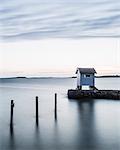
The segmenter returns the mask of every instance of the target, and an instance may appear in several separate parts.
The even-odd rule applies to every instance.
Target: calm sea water
[[[68,78],[51,78],[47,79],[0,79],[0,150],[39,150],[37,149],[46,150],[109,150],[120,150],[120,101],[110,100],[105,99],[99,100],[98,99],[78,101],[79,100],[69,100],[67,97],[67,90],[71,88],[76,88],[76,79]],[[120,89],[120,78],[96,78],[96,86],[100,89]],[[11,131],[9,127],[10,113],[10,100],[13,99],[15,103],[14,112],[14,122],[13,131]],[[39,125],[36,127],[35,116],[35,96],[39,96]],[[56,91],[58,94],[58,105],[57,120],[55,120],[54,115],[54,94]]]

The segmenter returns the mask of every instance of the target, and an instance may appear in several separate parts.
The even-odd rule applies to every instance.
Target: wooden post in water
[[[57,93],[55,93],[55,119],[57,119]]]
[[[11,108],[10,121],[10,125],[12,128],[13,124],[13,114],[14,102],[15,101],[11,100]]]
[[[36,96],[36,123],[38,126],[38,96]]]

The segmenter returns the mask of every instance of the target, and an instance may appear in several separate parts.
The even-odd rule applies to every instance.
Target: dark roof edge
[[[77,68],[76,73],[76,75],[78,71],[81,73],[97,73],[95,69],[93,68]]]

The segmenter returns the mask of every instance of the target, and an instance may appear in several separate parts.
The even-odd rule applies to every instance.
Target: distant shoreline
[[[21,76],[23,77],[17,76],[19,77],[4,77],[0,78],[1,79],[56,79],[59,78],[57,79],[68,78],[78,78],[76,76],[68,77],[25,77]],[[95,78],[120,78],[120,75],[103,75],[101,76],[95,76]]]
[[[95,78],[120,78],[120,75],[104,75],[102,76],[95,76]],[[78,78],[75,76],[71,77],[74,78]]]
[[[120,75],[104,75],[102,76],[94,76],[97,78],[120,78]]]

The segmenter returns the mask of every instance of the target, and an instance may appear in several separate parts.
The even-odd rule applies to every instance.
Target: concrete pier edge
[[[68,93],[68,98],[71,99],[79,99],[88,98],[103,99],[107,99],[120,100],[120,90],[83,90],[73,89],[69,89],[67,95]]]

